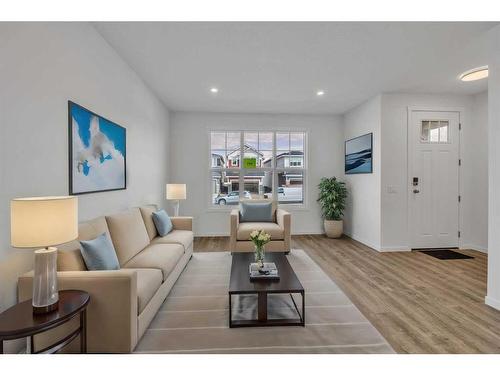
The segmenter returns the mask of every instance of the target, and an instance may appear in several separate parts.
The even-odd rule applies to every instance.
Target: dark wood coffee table
[[[229,291],[229,328],[242,327],[271,326],[305,326],[305,292],[303,287],[289,263],[284,253],[266,253],[265,258],[265,262],[275,262],[280,276],[280,280],[261,280],[251,281],[249,275],[249,264],[254,262],[254,253],[233,253]],[[269,294],[289,294],[299,318],[291,319],[268,319],[267,312],[267,298]],[[257,319],[241,320],[233,320],[232,315],[232,295],[254,294],[258,296],[258,313]],[[302,298],[302,311],[300,311],[293,297],[293,294],[300,294]]]

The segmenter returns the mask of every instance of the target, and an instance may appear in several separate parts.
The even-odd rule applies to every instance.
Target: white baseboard
[[[347,233],[345,232],[344,234],[352,239],[361,243],[371,248],[376,251],[381,252],[381,250],[380,246],[374,244],[356,235],[352,235],[351,233]]]
[[[209,232],[207,233],[194,233],[194,237],[229,237],[230,235],[229,233],[213,232]]]
[[[194,236],[197,237],[229,237],[230,235],[229,233],[215,232],[209,232],[205,233],[195,233]],[[307,231],[303,232],[301,231],[299,232],[294,232],[293,231],[292,236],[297,235],[319,235],[324,234],[324,231]]]
[[[485,304],[489,306],[498,310],[500,310],[500,300],[498,300],[488,296],[486,296],[485,299]]]
[[[406,246],[402,245],[400,246],[387,246],[381,247],[380,252],[410,252],[412,251],[411,248],[410,248]]]
[[[484,253],[488,253],[488,249],[482,246],[477,245],[473,244],[463,244],[458,248],[462,249],[466,249],[475,250]]]

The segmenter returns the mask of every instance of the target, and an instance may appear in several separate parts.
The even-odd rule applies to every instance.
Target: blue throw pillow
[[[115,249],[108,234],[105,232],[93,240],[85,241],[80,241],[80,250],[83,258],[88,270],[115,270],[120,269],[119,261],[118,260]]]
[[[158,232],[161,237],[163,237],[167,235],[173,228],[173,226],[170,218],[166,212],[163,209],[152,213],[152,215],[153,221]]]
[[[242,202],[240,212],[240,222],[272,222],[272,202]]]

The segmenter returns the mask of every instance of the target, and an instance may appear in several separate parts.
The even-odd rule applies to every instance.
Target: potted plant
[[[319,191],[319,197],[317,200],[321,207],[326,235],[331,238],[340,238],[343,232],[343,223],[342,219],[345,206],[345,201],[347,197],[347,189],[344,182],[338,181],[336,177],[329,178],[323,177],[318,185]]]

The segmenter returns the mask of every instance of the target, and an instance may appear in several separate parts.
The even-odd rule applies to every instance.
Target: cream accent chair
[[[276,202],[272,200],[273,206],[273,222],[240,222],[240,208],[231,211],[230,218],[230,235],[229,252],[254,252],[254,245],[249,239],[251,231],[264,229],[263,230],[271,235],[271,241],[265,247],[265,251],[278,252],[289,252],[291,241],[291,215],[286,211],[276,207]],[[259,200],[255,199],[250,202],[269,202],[269,200]]]
[[[89,352],[100,353],[127,353],[132,352],[180,275],[193,253],[192,217],[172,217],[173,229],[166,237],[159,237],[152,219],[152,214],[157,208],[151,205],[132,209],[128,211],[94,219],[79,225],[79,240],[90,240],[105,232],[110,235],[115,248],[121,269],[108,271],[88,271],[81,255],[78,241],[73,241],[59,247],[58,258],[58,286],[60,290],[69,289],[77,289],[87,291],[90,295],[90,301],[87,312],[87,347]],[[77,317],[55,330],[35,336],[35,348],[40,345],[47,346],[77,327]],[[32,295],[33,271],[19,277],[18,286],[19,301],[30,299]],[[67,348],[69,352],[78,350],[78,339]]]

